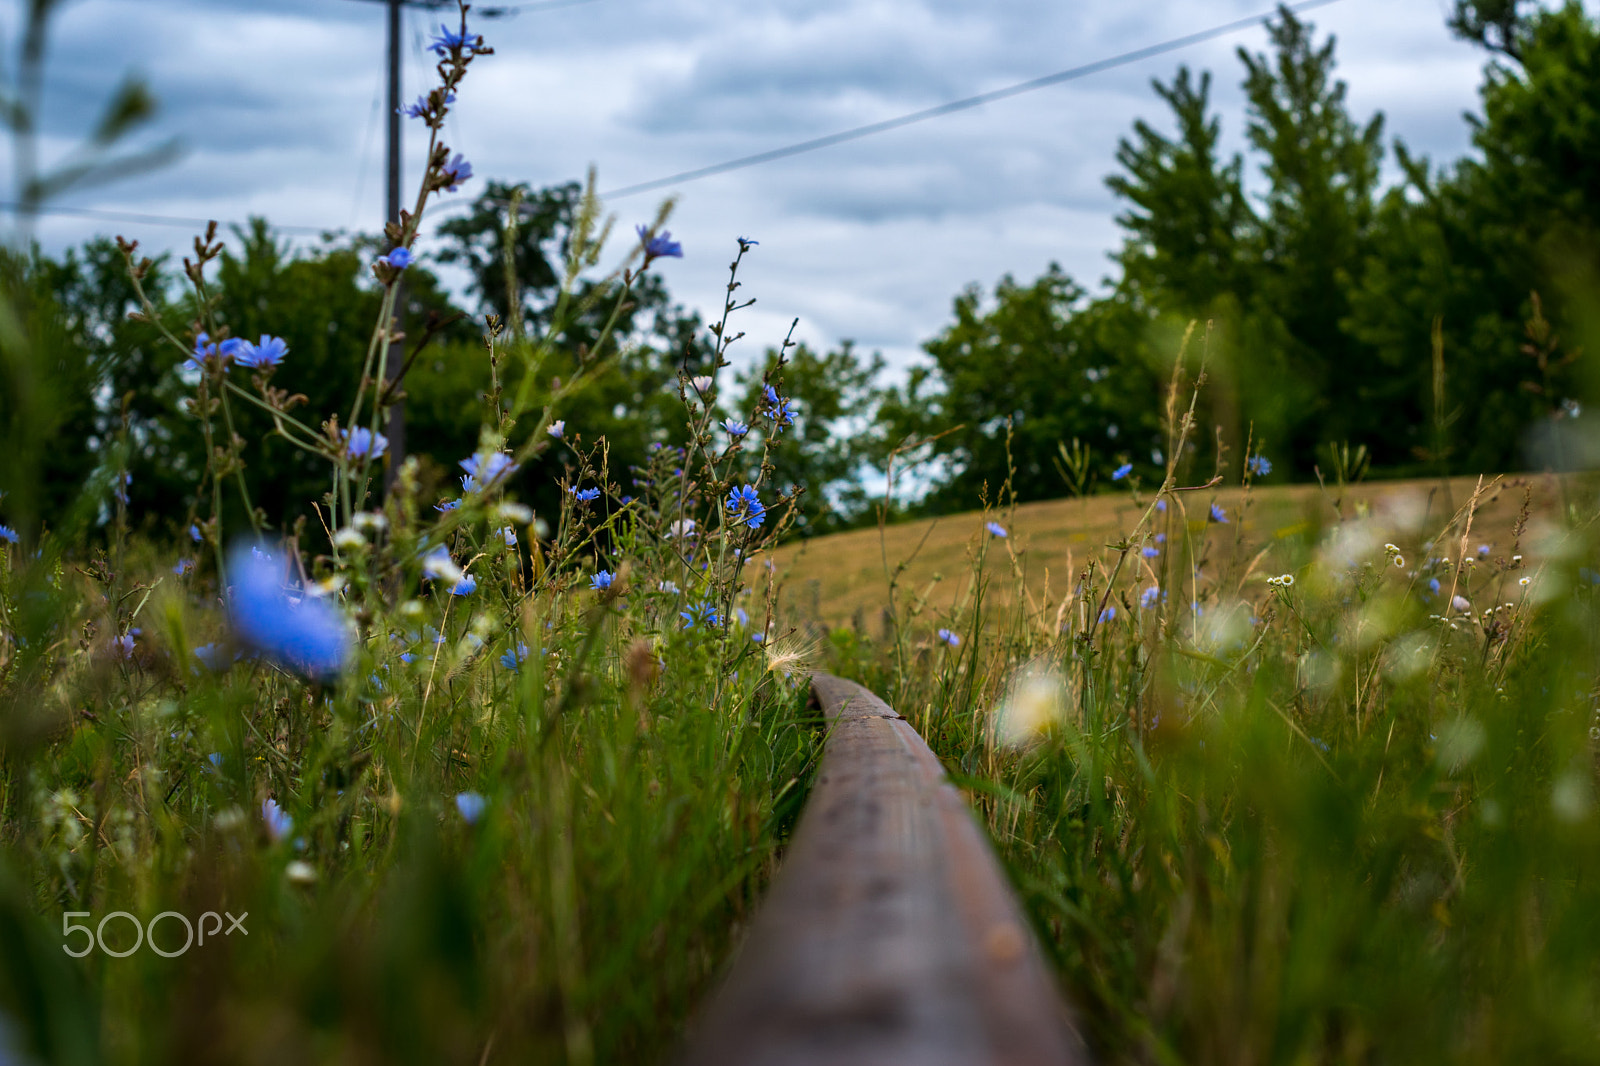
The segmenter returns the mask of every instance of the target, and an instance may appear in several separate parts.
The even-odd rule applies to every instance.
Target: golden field
[[[989,603],[1007,603],[1017,582],[1004,579],[1020,571],[1028,596],[1039,606],[1056,601],[1073,584],[1069,578],[1133,532],[1152,497],[1122,493],[1027,503],[1008,510],[976,511],[831,535],[785,545],[774,553],[784,608],[831,625],[874,622],[887,604],[890,575],[898,574],[897,602],[926,596],[929,609],[944,611],[970,593],[975,572],[990,580]],[[1170,542],[1185,536],[1200,565],[1265,579],[1293,557],[1292,546],[1313,543],[1327,527],[1343,520],[1369,522],[1373,534],[1419,560],[1426,552],[1455,556],[1477,477],[1364,483],[1340,489],[1309,484],[1222,488],[1180,493],[1178,506],[1153,514],[1148,534],[1164,533]],[[1495,558],[1525,551],[1533,561],[1541,539],[1579,488],[1574,480],[1539,473],[1484,477],[1482,494],[1468,530],[1469,552],[1487,543]],[[1207,522],[1213,501],[1227,512],[1227,525]],[[986,522],[996,521],[1009,532],[1004,540],[986,532]],[[1514,533],[1526,507],[1528,525],[1519,540]],[[1127,565],[1141,565],[1136,552]]]

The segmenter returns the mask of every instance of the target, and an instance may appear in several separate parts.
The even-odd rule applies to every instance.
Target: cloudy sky
[[[556,9],[529,3],[515,18],[475,22],[498,53],[475,66],[446,133],[482,176],[544,184],[571,180],[596,165],[603,190],[631,185],[1003,87],[1265,11],[1265,0],[633,0],[586,0]],[[662,264],[675,297],[708,312],[716,306],[736,235],[762,241],[743,278],[760,303],[746,316],[747,345],[775,343],[795,316],[803,339],[825,346],[847,337],[903,366],[948,319],[951,296],[972,281],[989,288],[1005,272],[1029,279],[1055,259],[1084,284],[1098,284],[1117,240],[1116,203],[1104,186],[1118,140],[1138,117],[1166,124],[1149,79],[1170,77],[1180,63],[1212,71],[1226,136],[1237,146],[1243,121],[1236,47],[1264,48],[1260,27],[955,115],[793,158],[684,184],[672,228],[687,258]],[[65,199],[64,207],[234,221],[258,213],[285,227],[374,230],[382,215],[384,7],[369,0],[74,0],[56,23],[48,75],[46,159],[66,149],[125,70],[142,72],[164,104],[150,137],[181,136],[185,155],[165,171]],[[1389,134],[1440,160],[1468,150],[1463,111],[1474,107],[1482,57],[1444,31],[1447,0],[1339,0],[1306,16],[1335,35],[1355,114],[1386,113]],[[100,232],[120,232],[151,247],[187,247],[182,227],[54,214],[42,222],[38,237],[53,250]],[[405,92],[413,97],[433,74],[422,48],[435,15],[407,14]],[[659,193],[613,200],[623,231],[650,217]],[[412,123],[407,182],[415,182],[421,142]],[[14,50],[14,13],[3,46]]]

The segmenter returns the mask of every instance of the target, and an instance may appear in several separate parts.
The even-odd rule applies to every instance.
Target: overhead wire
[[[1248,17],[1031,80],[872,123],[750,155],[603,192],[602,199],[617,199],[730,172],[860,139],[1074,80],[1221,37],[1263,23],[1278,12],[1269,12]],[[1340,2],[1336,0],[1303,0],[1283,7],[1295,13]]]

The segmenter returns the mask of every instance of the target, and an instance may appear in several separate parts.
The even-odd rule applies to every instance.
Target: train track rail
[[[974,815],[917,732],[886,703],[858,684],[816,673],[812,691],[830,726],[818,777],[784,860],[749,935],[691,1031],[684,1061],[692,1066],[836,1066],[1081,1064],[1089,1057],[1023,914]]]

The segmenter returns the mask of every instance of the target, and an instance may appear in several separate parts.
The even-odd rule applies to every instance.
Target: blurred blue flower
[[[263,334],[257,343],[241,342],[241,347],[234,360],[239,364],[251,368],[268,368],[280,365],[288,350],[286,342],[281,338]]]
[[[1147,559],[1158,557],[1160,553],[1159,549],[1153,546],[1147,545],[1141,549],[1141,556]]]
[[[718,624],[720,617],[713,604],[708,601],[697,605],[691,605],[686,610],[680,611],[680,617],[684,619],[684,629],[694,628],[698,622],[710,626]]]
[[[722,424],[726,432],[732,437],[737,438],[748,434],[750,428],[747,424],[732,418],[728,418]]]
[[[8,526],[0,524],[0,539],[15,545],[20,539],[18,534],[15,530]]]
[[[441,513],[446,513],[458,509],[462,503],[461,499],[443,501],[434,505],[434,509]]]
[[[555,420],[547,429],[547,433],[552,437],[558,439],[562,439],[565,431],[565,424],[564,420]]]
[[[446,191],[453,192],[458,191],[460,185],[470,179],[473,175],[471,164],[465,160],[461,153],[457,153],[451,161],[443,168],[442,173],[447,182]]]
[[[500,663],[504,668],[514,671],[518,670],[520,666],[528,658],[529,648],[525,643],[518,642],[515,647],[506,651],[500,658]]]
[[[601,591],[610,589],[614,580],[614,576],[611,571],[601,570],[594,574],[591,579],[591,589]]]
[[[222,754],[214,752],[215,753],[209,753],[206,757],[211,766],[213,771],[220,770],[223,762]]]
[[[292,831],[293,819],[280,806],[274,798],[268,798],[263,801],[261,808],[262,817],[269,835],[273,842],[278,842],[284,839]]]
[[[131,483],[131,474],[125,471],[114,481],[113,496],[117,501],[126,506],[129,501],[127,488]]]
[[[466,596],[476,591],[477,587],[477,583],[474,575],[466,574],[451,588],[451,595],[458,596]]]
[[[1272,463],[1265,457],[1258,454],[1248,460],[1247,465],[1252,475],[1258,477],[1269,475],[1272,469]]]
[[[1167,505],[1166,500],[1162,499],[1157,501],[1156,506],[1157,511],[1164,512],[1167,510]]]
[[[1114,620],[1117,614],[1117,609],[1113,606],[1108,606],[1103,609],[1098,618],[1098,622],[1102,624]]]
[[[134,636],[135,630],[113,638],[112,647],[119,657],[125,660],[131,659],[136,643]]]
[[[479,37],[472,34],[464,28],[459,32],[450,30],[446,25],[441,24],[439,33],[430,40],[427,47],[437,55],[442,57],[453,50],[460,49],[470,52],[475,51]]]
[[[663,231],[652,239],[649,235],[649,228],[643,225],[637,225],[636,231],[644,246],[646,260],[662,257],[670,257],[683,258],[681,243],[670,240],[670,231]]]
[[[352,459],[376,460],[385,453],[388,441],[383,434],[373,432],[364,426],[341,431],[341,437],[345,443],[345,454]]]
[[[579,489],[575,487],[570,490],[578,502],[590,502],[596,499],[600,496],[600,492],[599,488]]]
[[[1441,584],[1438,578],[1431,578],[1428,584],[1431,593],[1437,595],[1441,589]]]
[[[766,509],[754,487],[747,485],[731,490],[725,502],[726,510],[738,521],[743,521],[751,529],[758,529],[764,522]]]
[[[961,643],[961,638],[958,634],[947,628],[940,628],[937,632],[938,639],[951,647],[959,647]]]
[[[483,491],[496,486],[516,472],[520,468],[507,453],[498,452],[476,454],[460,461],[458,465],[467,472],[461,479],[463,490],[468,493]]]
[[[202,540],[202,534],[197,524],[192,523],[189,529],[189,534],[192,540],[197,543]]]
[[[404,247],[396,247],[383,256],[378,257],[376,261],[397,271],[402,271],[415,261],[415,255]]]
[[[514,527],[508,525],[499,529],[498,534],[503,540],[507,547],[515,547],[518,543],[518,539]]]
[[[1210,520],[1213,522],[1227,524],[1229,520],[1224,510],[1216,503],[1212,503],[1210,507]]]
[[[751,246],[760,245],[758,240],[740,236],[735,238],[741,246]]]
[[[211,672],[219,672],[228,668],[232,661],[223,649],[216,643],[209,643],[194,648],[193,653],[203,666]]]
[[[1113,481],[1119,481],[1125,478],[1132,472],[1133,468],[1131,463],[1125,463],[1117,468],[1111,475]]]
[[[462,818],[470,825],[475,825],[481,817],[486,807],[486,799],[479,793],[472,791],[466,791],[456,795],[455,804]]]
[[[985,528],[991,535],[1002,538],[1008,537],[1008,531],[998,523],[993,521],[986,522]]]
[[[231,582],[228,610],[233,629],[243,644],[263,653],[282,665],[315,679],[332,678],[346,665],[350,652],[350,636],[343,617],[328,599],[305,597],[293,602],[282,584],[282,569],[265,554],[246,550],[242,544],[230,552],[228,572]]]
[[[195,565],[193,560],[182,558],[172,567],[172,572],[179,577],[184,576],[193,571]]]
[[[1141,594],[1140,599],[1140,606],[1144,609],[1148,609],[1154,605],[1160,597],[1160,591],[1158,586],[1152,585],[1144,590]]]

